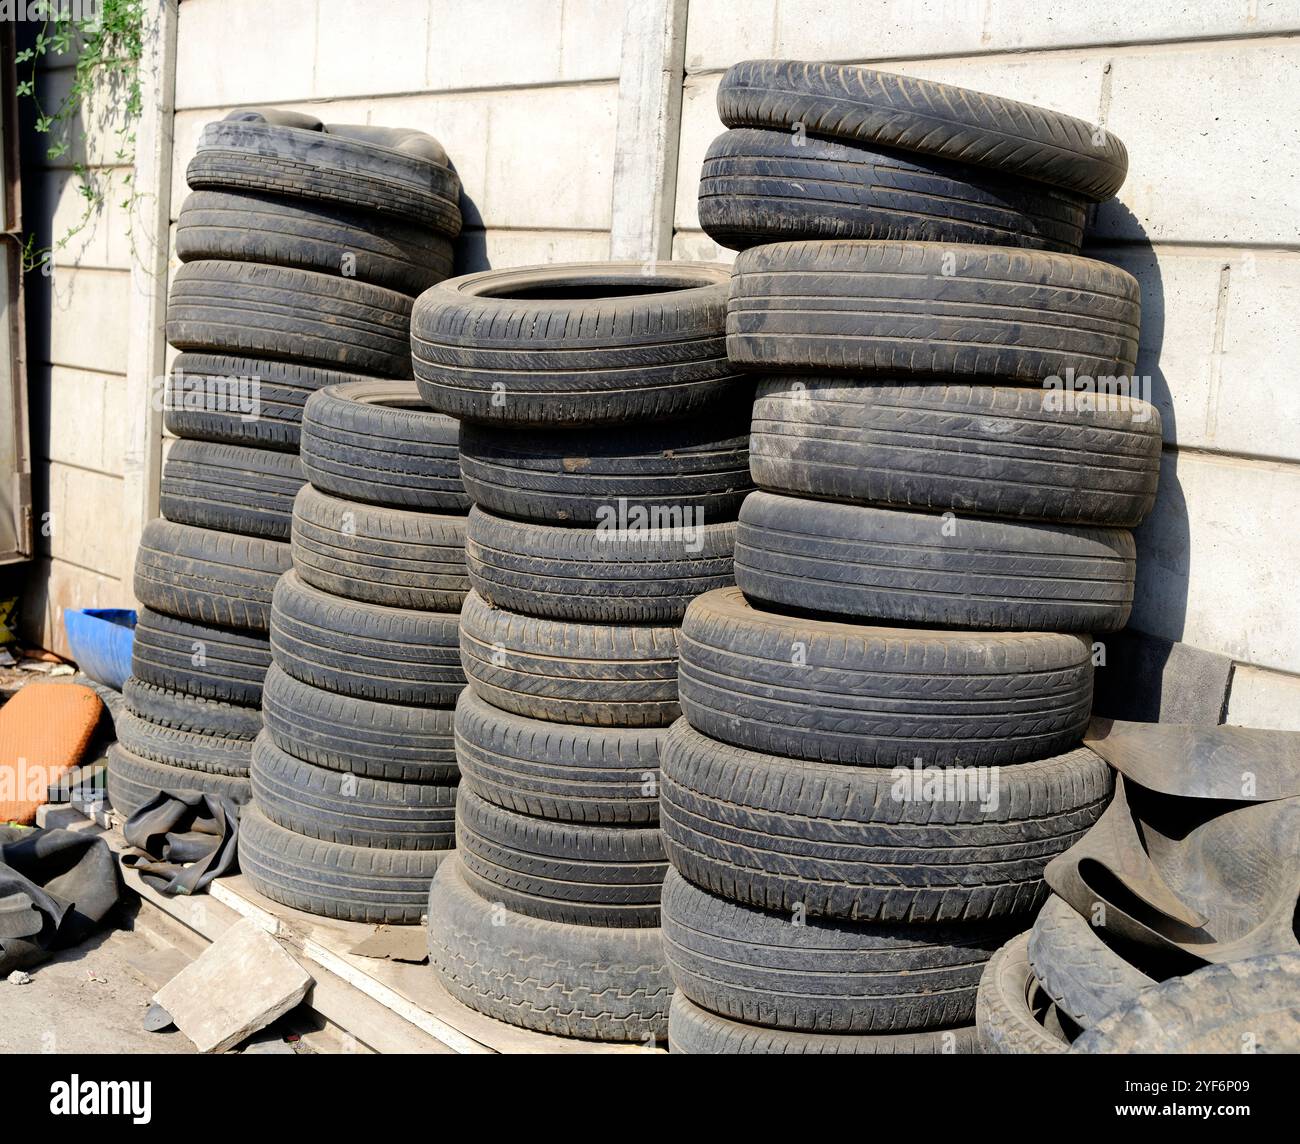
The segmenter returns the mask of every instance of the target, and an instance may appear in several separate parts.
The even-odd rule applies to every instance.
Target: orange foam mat
[[[83,759],[102,712],[102,702],[93,690],[80,684],[32,683],[22,688],[0,708],[0,823],[33,824],[37,808],[48,801],[48,788]]]

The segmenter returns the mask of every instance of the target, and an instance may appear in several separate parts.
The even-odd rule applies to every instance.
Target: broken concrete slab
[[[243,919],[226,930],[211,946],[155,994],[153,1001],[170,1013],[177,1027],[203,1052],[225,1052],[268,1025],[301,1002],[314,980],[276,941],[251,919]]]
[[[420,964],[428,960],[428,939],[426,929],[422,926],[396,926],[378,925],[373,933],[351,948],[350,952],[360,956]]]

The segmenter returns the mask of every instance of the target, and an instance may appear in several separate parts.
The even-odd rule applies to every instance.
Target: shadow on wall
[[[485,230],[481,214],[475,202],[461,187],[460,206],[463,221],[461,233],[455,245],[454,275],[460,275],[492,268],[487,254]]]

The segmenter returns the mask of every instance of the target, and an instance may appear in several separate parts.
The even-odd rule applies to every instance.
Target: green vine
[[[142,55],[145,0],[99,0],[98,4],[73,5],[59,0],[38,0],[37,12],[43,23],[32,44],[15,55],[20,74],[16,95],[31,99],[35,112],[35,130],[48,138],[46,156],[54,161],[71,152],[78,117],[95,96],[106,94],[119,104],[120,113],[115,130],[117,142],[116,164],[134,169],[135,125],[143,108],[139,67]],[[113,169],[93,170],[80,160],[72,165],[84,211],[78,221],[49,246],[37,248],[35,234],[29,235],[24,247],[24,271],[51,265],[52,256],[83,231],[103,206],[113,180]],[[37,72],[41,58],[65,53],[79,43],[72,84],[56,108],[44,108],[37,93]],[[129,212],[135,200],[131,169],[121,176],[127,195],[120,205]],[[86,141],[85,126],[79,128],[79,141]]]

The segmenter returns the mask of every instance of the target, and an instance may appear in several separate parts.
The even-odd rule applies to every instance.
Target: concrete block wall
[[[1138,532],[1138,586],[1131,627],[1229,656],[1235,661],[1227,710],[1228,722],[1300,729],[1300,576],[1290,536],[1300,505],[1300,406],[1290,374],[1300,346],[1300,236],[1295,207],[1300,170],[1300,2],[1193,0],[1176,5],[1135,5],[1118,0],[1081,0],[1065,5],[1011,0],[690,0],[677,185],[675,257],[731,259],[699,230],[695,193],[702,157],[722,129],[714,104],[720,73],[738,59],[769,56],[860,63],[1009,96],[1103,123],[1126,141],[1130,173],[1117,199],[1096,209],[1088,254],[1126,267],[1143,285],[1143,328],[1138,372],[1149,376],[1166,437],[1157,510]]]

